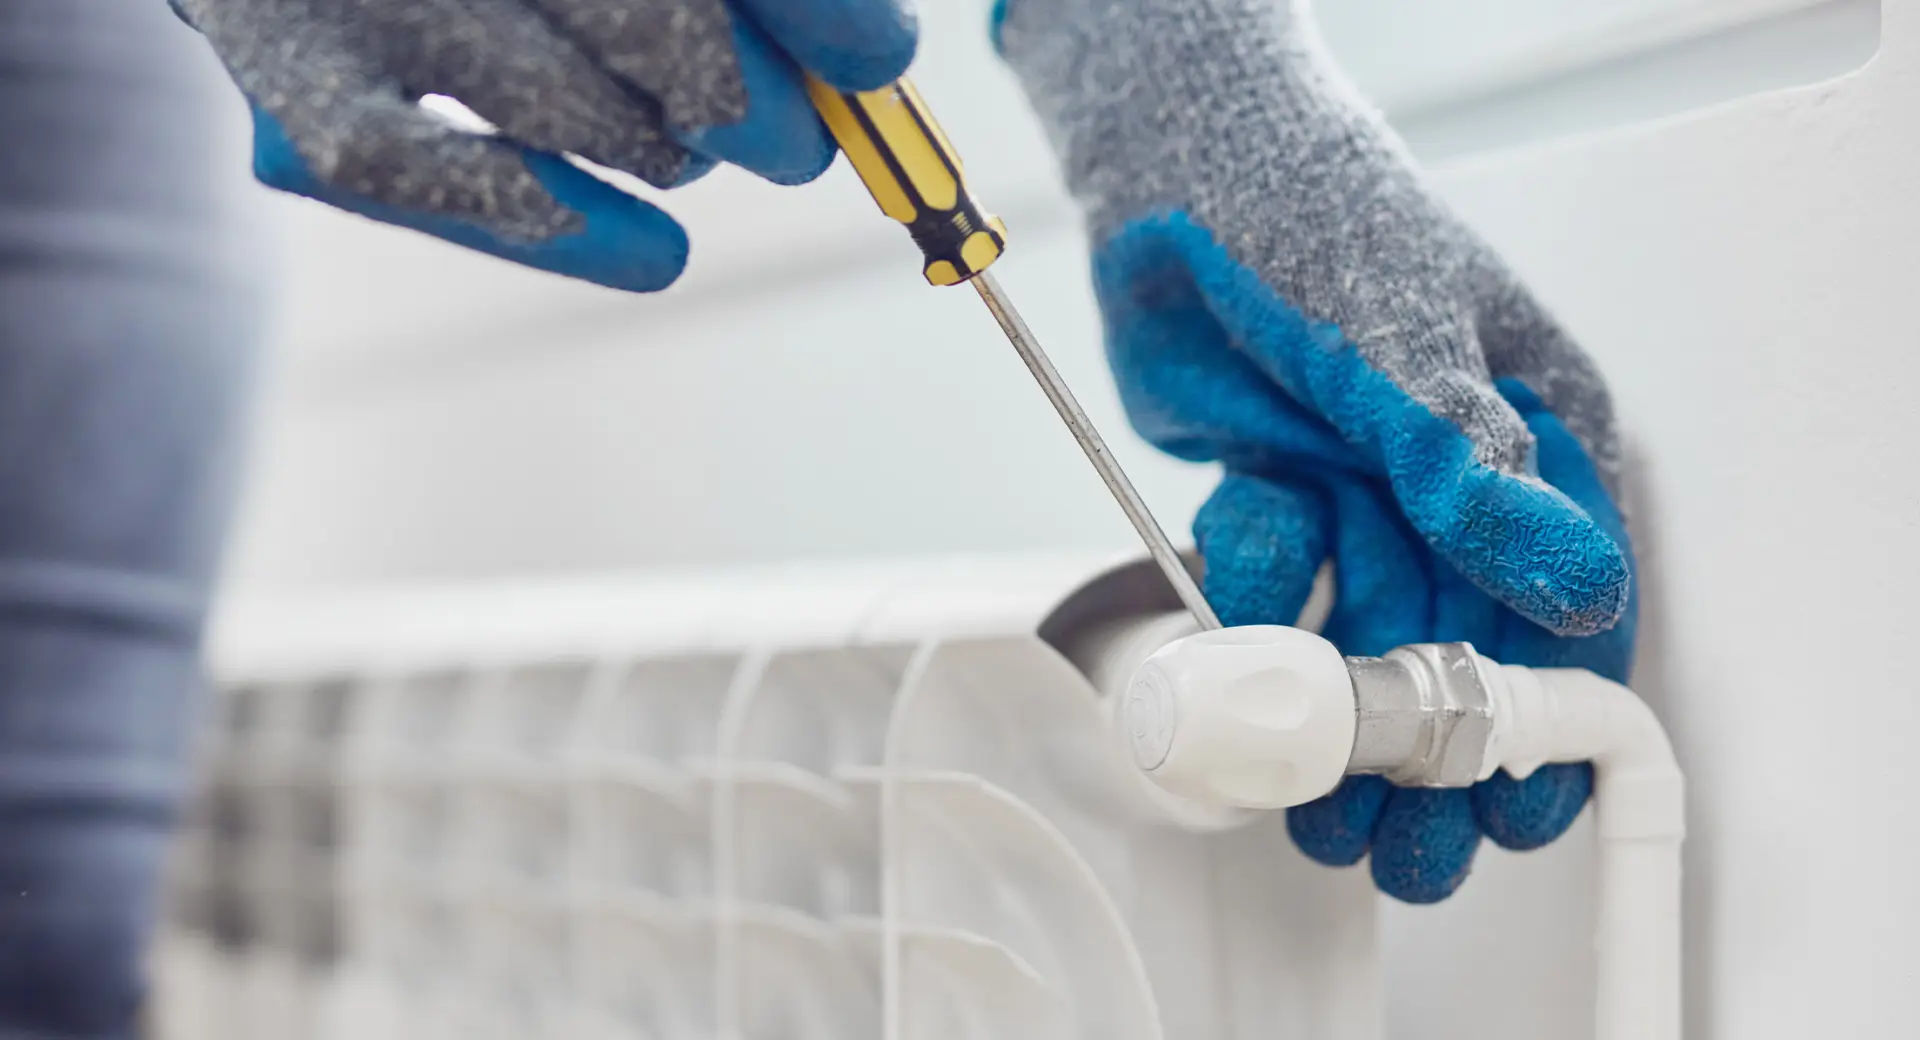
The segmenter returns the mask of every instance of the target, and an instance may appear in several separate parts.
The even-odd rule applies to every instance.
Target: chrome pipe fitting
[[[1484,776],[1494,735],[1494,706],[1484,662],[1467,643],[1413,644],[1398,648],[1379,658],[1346,658],[1355,693],[1358,722],[1348,772],[1378,774],[1401,786],[1457,788],[1469,786]]]

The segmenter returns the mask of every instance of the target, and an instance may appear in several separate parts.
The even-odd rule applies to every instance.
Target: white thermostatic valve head
[[[1169,644],[1148,657],[1135,672],[1119,716],[1136,764],[1163,788],[1190,798],[1250,809],[1273,809],[1302,804],[1329,793],[1346,773],[1356,734],[1356,700],[1346,661],[1330,642],[1308,631],[1282,626],[1246,626],[1197,633]]]

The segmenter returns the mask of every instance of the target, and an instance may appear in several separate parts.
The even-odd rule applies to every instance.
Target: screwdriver
[[[1204,631],[1223,627],[1181,558],[1036,339],[989,269],[1004,253],[1008,236],[1003,222],[983,210],[968,190],[959,157],[912,84],[905,79],[875,91],[843,93],[812,77],[807,84],[813,104],[884,214],[904,225],[923,254],[925,279],[937,287],[971,283],[1133,526],[1173,589]]]

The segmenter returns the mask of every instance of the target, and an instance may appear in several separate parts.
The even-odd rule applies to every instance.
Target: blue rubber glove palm
[[[1229,475],[1195,521],[1209,598],[1227,624],[1292,623],[1323,560],[1335,562],[1337,605],[1326,634],[1348,654],[1375,654],[1408,642],[1465,640],[1507,663],[1581,665],[1624,679],[1633,635],[1631,554],[1612,494],[1619,461],[1609,396],[1593,365],[1495,257],[1418,180],[1397,141],[1327,72],[1302,9],[1266,0],[1010,0],[997,38],[1051,136],[1096,243],[1094,273],[1111,358],[1130,417],[1147,439],[1181,458],[1224,463]],[[1522,782],[1499,776],[1468,793],[1397,789],[1377,779],[1352,779],[1328,798],[1289,814],[1302,850],[1327,864],[1370,859],[1378,886],[1404,901],[1429,902],[1449,896],[1465,878],[1481,836],[1529,849],[1560,836],[1585,804],[1592,782],[1585,765],[1543,768]]]
[[[802,68],[845,90],[873,89],[898,78],[913,58],[917,30],[906,0],[170,0],[177,12],[207,38],[253,106],[256,172],[263,183],[386,222],[406,226],[528,265],[628,290],[653,291],[673,283],[685,266],[689,246],[683,229],[659,209],[609,186],[563,158],[569,154],[667,188],[689,182],[721,162],[732,162],[779,184],[801,184],[825,172],[836,150],[805,95]],[[462,132],[418,106],[429,93],[454,98],[499,129],[498,137]]]

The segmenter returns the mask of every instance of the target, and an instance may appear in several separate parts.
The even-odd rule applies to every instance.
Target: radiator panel
[[[219,690],[201,798],[175,864],[172,913],[160,956],[163,1031],[172,1036],[728,1038],[759,1040],[1244,1037],[1286,1035],[1378,1040],[1381,1024],[1373,894],[1362,872],[1318,869],[1294,852],[1278,816],[1222,823],[1170,820],[1119,751],[1101,692],[1061,649],[1101,619],[1165,607],[1161,592],[1086,556],[1021,558],[638,577],[620,582],[370,594],[316,604],[238,605],[218,647]]]

